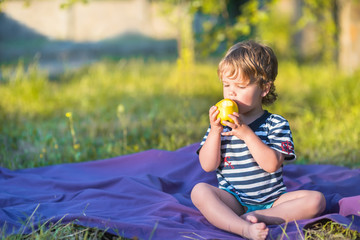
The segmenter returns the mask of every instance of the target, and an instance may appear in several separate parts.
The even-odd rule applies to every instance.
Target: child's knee
[[[326,201],[324,196],[321,192],[315,191],[310,191],[309,193],[308,202],[310,209],[314,214],[316,216],[317,216],[323,213],[326,207]]]
[[[203,201],[202,200],[206,194],[205,194],[207,186],[206,185],[208,184],[204,183],[197,183],[193,188],[191,192],[191,199],[195,206],[199,203]]]

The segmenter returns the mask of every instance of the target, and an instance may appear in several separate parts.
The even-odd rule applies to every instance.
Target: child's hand
[[[209,117],[211,128],[212,130],[216,130],[217,131],[222,132],[223,128],[222,124],[221,123],[221,119],[219,118],[217,118],[217,116],[219,113],[219,111],[216,106],[212,106],[209,110]]]
[[[251,131],[251,130],[242,120],[239,114],[235,112],[233,114],[229,114],[229,117],[235,122],[233,123],[227,121],[223,121],[226,125],[232,129],[231,131],[222,133],[222,135],[227,136],[233,136],[233,135],[239,138],[240,139],[244,140],[249,130]]]

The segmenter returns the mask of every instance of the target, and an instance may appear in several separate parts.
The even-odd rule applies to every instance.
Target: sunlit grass
[[[216,72],[212,66],[200,65],[195,68],[180,72],[174,64],[166,62],[144,62],[140,60],[133,61],[102,62],[83,69],[71,75],[64,76],[64,80],[54,82],[44,79],[43,75],[34,68],[29,69],[28,75],[21,80],[13,80],[13,71],[3,71],[3,80],[0,86],[0,95],[5,97],[0,100],[2,120],[0,141],[4,143],[0,149],[2,158],[1,165],[12,169],[30,167],[34,167],[64,162],[83,161],[106,158],[140,151],[152,148],[157,148],[171,150],[199,141],[208,124],[207,115],[207,110],[210,105],[221,97],[221,88],[216,76]],[[74,141],[72,132],[76,132],[76,140],[80,147],[74,150]],[[72,112],[71,122],[71,129],[65,113]],[[22,75],[26,75],[25,71],[21,68],[15,71],[23,71]],[[123,111],[118,112],[120,105]]]
[[[106,240],[130,240],[127,238],[123,238],[120,233],[114,234],[109,233],[108,230],[103,230],[76,225],[76,221],[65,224],[62,223],[61,220],[57,222],[51,222],[50,220],[44,223],[37,226],[32,226],[33,230],[29,233],[25,234],[24,233],[5,236],[6,235],[1,236],[3,240],[19,240],[23,239],[30,240],[49,239],[86,240],[95,240],[99,239]],[[4,226],[2,230],[5,232],[6,226]]]
[[[57,81],[50,81],[44,73],[38,70],[35,63],[26,69],[23,65],[2,67],[2,78],[0,86],[0,114],[1,118],[0,139],[2,143],[0,148],[1,166],[12,169],[34,167],[65,162],[86,161],[111,157],[154,148],[173,150],[201,140],[208,123],[208,108],[222,97],[221,86],[216,74],[216,64],[199,64],[187,69],[179,69],[176,63],[138,60],[122,60],[117,62],[99,62],[73,73],[66,73]],[[293,63],[282,63],[276,83],[279,95],[278,101],[268,108],[273,112],[279,113],[288,119],[292,128],[298,160],[302,163],[318,163],[344,165],[351,167],[359,167],[360,124],[356,123],[360,116],[359,100],[360,84],[357,80],[360,74],[348,77],[338,73],[335,66],[299,66]],[[65,114],[72,112],[71,127]],[[73,132],[77,132],[75,142]]]
[[[345,76],[338,72],[336,66],[305,66],[299,67],[293,64],[283,64],[282,67],[284,74],[280,74],[279,89],[281,104],[277,104],[274,111],[283,112],[289,119],[292,127],[297,153],[299,158],[304,159],[306,163],[317,163],[343,165],[355,167],[359,167],[360,146],[360,126],[357,122],[360,116],[360,97],[358,93],[360,86],[358,79],[359,73],[352,76]]]
[[[295,220],[295,224],[297,229],[297,235],[294,239],[305,240],[358,240],[360,237],[360,232],[351,229],[351,224],[348,226],[326,219],[324,219],[317,222],[313,223],[308,226],[306,226],[301,230],[299,226]],[[286,222],[283,227],[281,225],[280,227],[283,233],[275,237],[270,235],[270,239],[274,239],[281,240],[290,239],[289,235],[286,232],[288,225]]]
[[[328,221],[324,223],[319,222],[319,223],[314,224],[310,229],[305,229],[304,232],[304,239],[307,240],[340,240],[344,239],[349,240],[355,240],[360,239],[360,232],[353,230],[351,230],[349,226],[346,226],[342,224],[336,223],[332,221]]]

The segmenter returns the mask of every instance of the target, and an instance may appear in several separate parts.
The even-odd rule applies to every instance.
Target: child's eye
[[[247,87],[243,85],[237,85],[237,87],[243,89]]]

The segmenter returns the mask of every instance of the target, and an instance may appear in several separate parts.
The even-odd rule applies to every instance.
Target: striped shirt
[[[282,194],[286,191],[286,187],[283,181],[282,170],[282,165],[275,173],[269,173],[263,170],[256,162],[253,158],[245,142],[235,136],[221,136],[221,152],[222,162],[216,171],[220,189],[227,189],[237,194],[244,203],[251,205],[265,204],[273,202]],[[296,158],[292,136],[288,121],[280,115],[272,114],[266,111],[263,115],[250,124],[249,126],[261,140],[271,148],[285,155],[285,160],[293,160]],[[204,144],[210,130],[210,126],[200,145]],[[230,127],[224,127],[224,131],[230,131]]]

